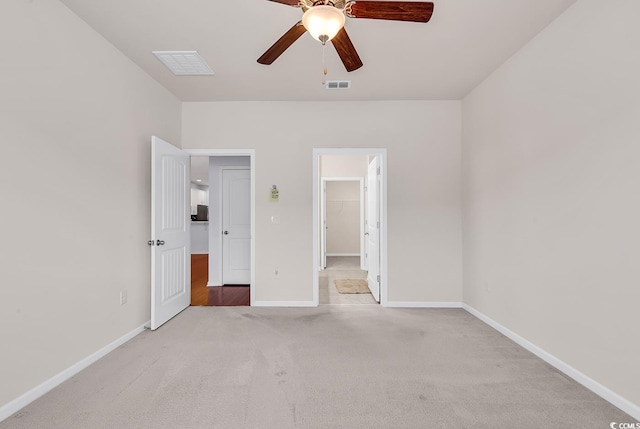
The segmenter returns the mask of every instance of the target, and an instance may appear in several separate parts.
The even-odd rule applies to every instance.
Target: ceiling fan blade
[[[299,2],[299,0],[267,0],[270,1],[275,2],[295,7],[300,7]]]
[[[258,63],[266,65],[270,65],[303,34],[307,31],[300,20],[277,41],[257,60]]]
[[[342,61],[347,71],[350,72],[362,67],[363,64],[359,56],[346,31],[343,27],[331,41]]]
[[[351,17],[356,18],[362,18],[391,20],[420,22],[427,23],[433,14],[434,4],[430,2],[390,1],[377,1],[357,0],[352,4],[351,13]]]

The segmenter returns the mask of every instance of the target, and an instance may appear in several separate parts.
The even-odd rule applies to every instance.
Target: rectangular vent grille
[[[200,55],[195,51],[151,51],[155,56],[168,67],[170,71],[177,75],[214,75],[213,71]]]
[[[337,90],[350,89],[351,85],[351,81],[327,81],[325,87],[326,85],[326,89]]]

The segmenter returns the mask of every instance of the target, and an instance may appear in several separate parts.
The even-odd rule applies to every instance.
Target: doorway
[[[364,228],[366,223],[365,214],[365,177],[323,177],[323,165],[339,162],[343,165],[343,171],[358,175],[365,173],[364,167],[368,161],[368,156],[358,156],[346,158],[333,156],[320,158],[321,170],[320,233],[321,262],[319,276],[319,304],[376,304],[376,300],[366,284],[367,272]],[[351,166],[345,170],[344,166]]]
[[[205,306],[250,305],[251,301],[252,265],[251,237],[252,223],[252,181],[250,156],[241,156],[234,154],[200,156],[200,152],[195,153],[191,153],[192,175],[192,186],[203,187],[206,183],[206,198],[202,198],[207,204],[208,218],[204,220],[196,219],[192,221],[191,240],[191,284],[192,292],[191,305]],[[196,205],[192,200],[192,214]]]
[[[378,302],[385,306],[387,300],[386,201],[386,149],[313,149],[313,288],[315,305],[324,304],[374,304]],[[373,175],[369,170],[373,167]],[[373,191],[367,192],[368,187]]]
[[[327,268],[327,257],[357,257],[359,266],[362,270],[366,270],[366,256],[364,235],[365,231],[365,205],[366,199],[364,177],[321,177],[320,225],[322,225],[320,238],[321,260],[320,270]],[[366,157],[361,162],[365,163]]]

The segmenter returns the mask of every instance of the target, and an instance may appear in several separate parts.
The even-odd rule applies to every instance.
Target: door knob
[[[160,246],[165,244],[165,241],[163,240],[159,240],[159,238],[156,242],[157,245]]]
[[[228,231],[224,231],[223,233],[224,235],[228,235],[230,233]]]

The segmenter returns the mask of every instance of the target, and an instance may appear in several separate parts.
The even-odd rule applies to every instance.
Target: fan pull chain
[[[326,81],[327,71],[325,56],[325,48],[326,44],[324,42],[322,45],[322,58],[323,70],[323,74],[322,85],[326,85]]]

